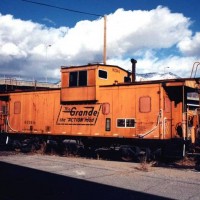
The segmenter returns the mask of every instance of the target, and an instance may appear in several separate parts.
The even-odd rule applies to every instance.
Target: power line
[[[30,3],[35,4],[48,7],[54,8],[67,11],[76,13],[90,15],[92,16],[103,17],[103,15],[92,13],[80,11],[66,8],[62,7],[60,7],[52,5],[39,2],[32,1],[28,0],[20,0],[28,3]]]
[[[28,3],[36,4],[41,6],[45,6],[58,9],[67,11],[81,14],[92,15],[90,16],[104,17],[104,44],[103,57],[103,61],[105,65],[106,63],[106,16],[99,14],[85,12],[71,9],[66,8],[62,7],[60,7],[52,5],[39,2],[32,1],[28,0],[20,0]]]

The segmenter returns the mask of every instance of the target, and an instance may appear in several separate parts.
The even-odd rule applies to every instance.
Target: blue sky
[[[130,69],[130,58],[133,57],[138,60],[138,73],[155,72],[155,71],[162,72],[166,69],[182,77],[189,77],[193,63],[200,60],[200,4],[199,0],[56,0],[34,0],[37,2],[79,11],[103,15],[107,15],[107,63],[118,65],[126,69]],[[1,58],[0,65],[0,75],[7,75],[28,76],[35,79],[42,79],[46,77],[49,79],[60,79],[60,65],[76,65],[102,61],[103,33],[103,20],[101,17],[71,12],[34,4],[19,0],[0,0],[0,54]]]
[[[195,21],[194,28],[200,30],[200,16],[199,12],[200,8],[200,4],[199,0],[33,0],[33,1],[56,6],[70,9],[74,10],[81,11],[103,15],[107,15],[114,12],[119,8],[123,8],[126,10],[150,10],[155,8],[159,5],[165,6],[169,8],[173,12],[177,12],[181,13]],[[0,0],[0,10],[2,14],[11,14],[18,18],[25,20],[32,20],[32,21],[46,24],[48,26],[53,26],[57,27],[62,26],[66,26],[73,27],[78,21],[86,19],[93,20],[97,17],[83,14],[80,14],[62,10],[25,2],[20,0]],[[51,20],[56,24],[52,24],[44,21],[45,17]]]

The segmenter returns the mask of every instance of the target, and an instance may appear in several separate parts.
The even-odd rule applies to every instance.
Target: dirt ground
[[[187,169],[200,171],[200,155],[189,155],[191,156],[187,156],[181,159],[175,160],[163,160],[147,162],[144,161],[139,163],[138,167],[137,165],[138,170],[147,171],[151,167],[159,167],[179,169]],[[0,151],[0,156],[6,156],[20,154],[25,154],[17,151]],[[40,152],[32,152],[30,153],[25,153],[26,155],[43,154]],[[48,155],[61,156],[54,152],[52,153],[51,153]],[[105,160],[106,159],[98,158],[101,160]],[[113,160],[110,158],[108,158],[108,160]],[[73,156],[69,155],[71,156],[69,157],[75,157]],[[88,159],[92,159],[90,158],[85,158]],[[95,158],[94,160],[96,160]]]

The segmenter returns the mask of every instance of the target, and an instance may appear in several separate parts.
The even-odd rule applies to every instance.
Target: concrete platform
[[[42,155],[31,155],[23,154],[9,155],[0,156],[0,199],[3,200],[11,199],[13,200],[18,199],[22,200],[23,199],[77,199],[98,199],[110,199],[114,200],[131,199],[200,199],[200,172],[193,170],[181,170],[168,168],[152,167],[148,165],[144,167],[148,170],[143,172],[143,166],[138,163],[132,163],[98,160],[93,160],[81,158],[75,158],[54,156]]]

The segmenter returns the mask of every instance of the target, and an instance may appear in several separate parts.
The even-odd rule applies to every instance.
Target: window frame
[[[117,118],[116,121],[116,127],[119,128],[135,128],[136,126],[136,122],[135,118]],[[134,126],[127,126],[127,120],[134,120]],[[124,126],[118,126],[118,120],[124,120]]]
[[[73,71],[71,72],[69,72],[69,87],[78,87],[78,73],[76,70],[75,72]],[[71,80],[72,74],[76,74],[76,80],[72,81],[74,80]],[[77,84],[74,84],[75,83]]]
[[[88,70],[81,70],[79,71],[73,71],[69,72],[69,87],[84,87],[88,85]],[[71,80],[71,75],[72,73],[76,74],[76,80],[72,81]],[[84,79],[83,77],[81,81],[80,77],[81,72],[82,73],[86,73],[84,77]],[[80,84],[83,83],[85,84]]]
[[[98,69],[98,78],[106,80],[108,79],[108,71],[102,69]],[[99,73],[100,71],[105,72],[106,72],[106,78],[102,77],[101,78]]]

